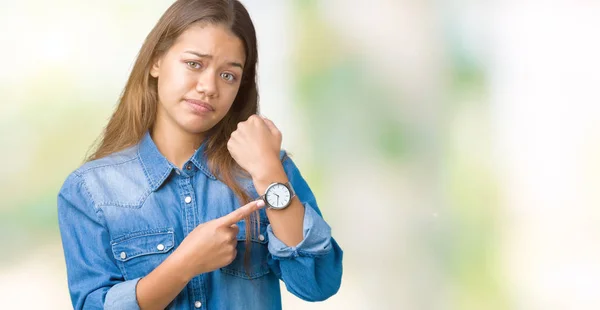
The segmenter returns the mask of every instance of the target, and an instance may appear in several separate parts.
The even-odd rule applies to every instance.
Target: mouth
[[[195,111],[200,113],[204,113],[211,112],[215,111],[214,107],[205,101],[193,99],[184,99],[185,102]]]

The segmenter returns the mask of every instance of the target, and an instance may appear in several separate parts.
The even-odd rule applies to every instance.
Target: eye
[[[193,61],[187,61],[186,63],[189,67],[193,69],[197,69],[201,68],[201,64],[199,62]]]
[[[236,79],[234,75],[230,73],[221,73],[221,77],[228,82],[232,82]]]

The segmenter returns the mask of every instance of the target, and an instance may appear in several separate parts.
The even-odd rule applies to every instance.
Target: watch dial
[[[269,189],[267,193],[266,198],[269,204],[274,208],[281,208],[285,206],[289,203],[290,199],[290,192],[287,187],[281,184],[276,184]]]

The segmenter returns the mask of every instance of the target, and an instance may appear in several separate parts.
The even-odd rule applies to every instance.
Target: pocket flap
[[[124,262],[136,257],[145,255],[165,253],[174,247],[174,233],[171,229],[159,231],[155,230],[133,234],[116,240],[112,242],[112,249],[114,257],[116,260]]]

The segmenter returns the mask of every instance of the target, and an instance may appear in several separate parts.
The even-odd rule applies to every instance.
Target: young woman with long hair
[[[281,299],[279,281],[283,281],[290,292],[304,300],[317,301],[327,299],[339,290],[342,272],[342,251],[331,235],[331,229],[321,216],[315,197],[294,163],[281,148],[282,135],[272,121],[258,115],[258,92],[256,83],[257,49],[255,29],[247,11],[239,1],[215,0],[181,0],[175,2],[163,15],[143,43],[117,107],[86,163],[69,175],[58,195],[58,218],[66,262],[69,289],[74,309],[281,309]]]

